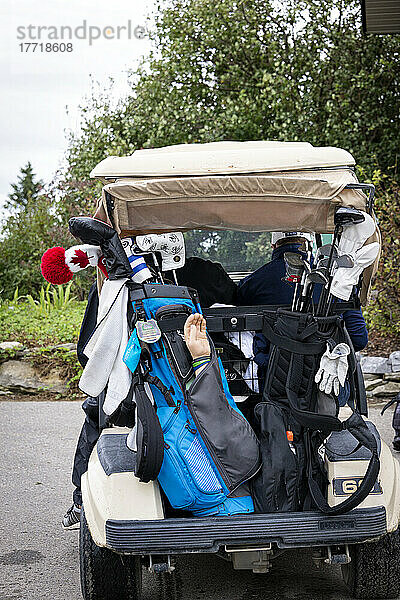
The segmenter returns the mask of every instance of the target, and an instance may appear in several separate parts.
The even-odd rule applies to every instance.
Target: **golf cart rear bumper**
[[[372,507],[374,508],[356,509],[347,514],[339,516],[326,516],[316,512],[261,514],[228,517],[187,518],[155,520],[151,521],[129,521],[107,520],[106,525],[106,539],[107,547],[118,552],[137,554],[174,554],[200,552],[213,553],[224,547],[235,548],[258,548],[270,543],[276,543],[279,548],[288,548],[356,543],[378,538],[386,533],[386,512],[384,507]]]

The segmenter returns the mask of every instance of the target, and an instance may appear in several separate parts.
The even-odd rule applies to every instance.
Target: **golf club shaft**
[[[322,289],[317,308],[317,316],[323,316],[326,310],[326,305],[328,297],[332,279],[332,275],[331,271],[335,246],[339,234],[340,228],[339,224],[335,228],[330,251],[327,267],[328,274],[329,280],[328,285]]]

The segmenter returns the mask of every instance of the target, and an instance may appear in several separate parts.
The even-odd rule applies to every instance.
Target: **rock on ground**
[[[390,354],[389,359],[391,366],[393,372],[399,372],[400,374],[400,351],[395,351]]]
[[[388,358],[381,357],[367,356],[362,356],[360,360],[361,368],[363,373],[376,374],[383,374],[392,372],[391,364]]]
[[[373,390],[372,395],[377,398],[390,398],[400,393],[400,382],[393,382],[389,381],[383,385],[377,387]]]
[[[20,392],[29,394],[38,392],[40,390],[46,389],[46,391],[62,394],[67,394],[67,385],[61,381],[57,370],[52,370],[45,376],[39,376],[34,367],[27,360],[8,360],[0,365],[0,389],[16,392]]]
[[[0,350],[7,350],[11,349],[12,350],[20,350],[24,348],[23,344],[19,342],[15,341],[6,341],[0,343]]]

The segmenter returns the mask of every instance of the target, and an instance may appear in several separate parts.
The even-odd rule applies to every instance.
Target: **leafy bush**
[[[379,268],[373,287],[372,301],[364,311],[369,327],[385,336],[390,336],[393,347],[400,344],[400,218],[400,185],[376,170],[372,180],[377,189],[377,196],[375,204],[376,211],[382,235],[382,251]]]
[[[42,346],[61,343],[77,343],[80,327],[84,313],[86,302],[71,301],[64,309],[53,308],[50,315],[31,306],[27,300],[21,300],[17,303],[10,301],[2,303],[0,307],[0,321],[1,341],[18,341],[29,347]]]

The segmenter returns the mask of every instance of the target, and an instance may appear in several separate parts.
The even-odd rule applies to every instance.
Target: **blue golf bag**
[[[192,358],[180,333],[188,316],[195,312],[201,312],[196,291],[185,287],[159,284],[146,284],[132,288],[130,293],[134,314],[132,324],[136,323],[123,359],[137,378],[135,392],[138,411],[138,448],[137,471],[140,471],[140,463],[148,461],[149,453],[153,451],[149,439],[160,424],[162,432],[154,435],[152,444],[163,444],[163,455],[155,454],[159,464],[152,476],[142,477],[142,481],[157,478],[172,507],[189,511],[195,516],[216,515],[228,515],[254,512],[253,502],[246,484],[259,470],[260,462],[258,441],[252,429],[236,405],[227,385],[225,374],[210,338],[211,361],[195,378],[192,366]],[[137,323],[148,324],[150,320],[155,320],[162,336],[152,343],[140,343],[137,336]],[[145,382],[150,388],[154,403],[152,407],[145,389]]]

